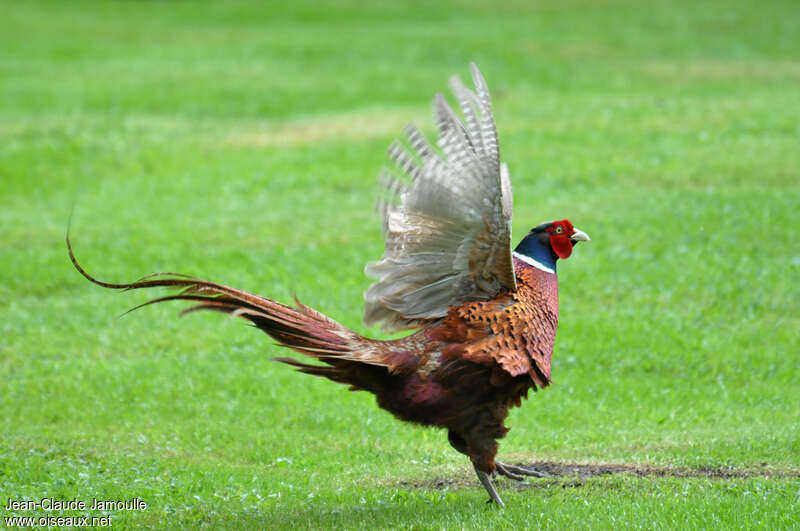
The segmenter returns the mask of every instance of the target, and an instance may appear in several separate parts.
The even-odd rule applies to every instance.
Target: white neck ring
[[[516,258],[538,269],[552,274],[556,274],[555,270],[547,266],[528,256],[518,253],[515,251],[511,254]]]

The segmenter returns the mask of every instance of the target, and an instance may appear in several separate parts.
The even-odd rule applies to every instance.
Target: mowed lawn
[[[7,499],[142,499],[147,510],[64,512],[112,517],[113,527],[312,528],[796,528],[800,523],[800,14],[796,2],[545,2],[504,3],[292,3],[293,7],[233,2],[4,2],[0,26],[0,516],[56,514],[5,510]],[[492,91],[503,156],[513,176],[515,240],[540,221],[568,218],[593,237],[560,266],[561,314],[553,365],[554,384],[512,412],[499,454],[512,461],[657,466],[663,475],[608,474],[498,483],[507,508],[490,507],[466,459],[449,447],[444,432],[402,424],[376,407],[372,397],[269,361],[287,352],[241,321],[214,314],[176,318],[181,305],[152,307],[118,318],[148,294],[111,292],[89,284],[70,266],[64,240],[71,209],[74,251],[90,272],[107,281],[129,281],[159,270],[192,274],[289,302],[293,295],[363,334],[381,335],[361,325],[364,264],[382,255],[381,223],[373,210],[377,178],[389,144],[411,120],[431,134],[430,101],[454,73],[466,78],[471,59],[480,65]]]

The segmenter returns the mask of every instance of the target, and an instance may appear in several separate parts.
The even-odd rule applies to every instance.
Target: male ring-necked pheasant
[[[519,480],[526,475],[541,476],[537,470],[496,461],[497,441],[508,433],[504,423],[510,407],[518,406],[529,390],[547,386],[552,381],[550,368],[558,314],[556,261],[571,256],[574,243],[590,239],[567,220],[548,222],[534,227],[512,252],[510,244],[512,200],[510,178],[506,165],[500,163],[498,143],[487,86],[476,65],[471,65],[475,91],[465,88],[457,77],[450,81],[464,118],[459,118],[439,93],[434,101],[438,149],[429,144],[416,127],[405,128],[405,142],[396,142],[388,149],[392,167],[383,172],[381,182],[388,193],[380,204],[386,248],[382,260],[368,264],[365,272],[378,280],[367,289],[364,322],[369,325],[381,324],[386,331],[413,329],[417,331],[398,340],[382,341],[362,337],[322,314],[296,301],[294,306],[204,280],[166,273],[123,284],[102,282],[89,275],[78,263],[66,238],[73,265],[87,279],[103,287],[119,289],[178,287],[183,290],[144,304],[180,300],[196,303],[185,311],[214,310],[245,318],[283,345],[317,359],[324,364],[308,364],[286,357],[276,359],[305,372],[376,394],[378,405],[402,420],[447,428],[450,445],[470,458],[479,479],[495,503],[504,505],[490,478],[497,474]]]

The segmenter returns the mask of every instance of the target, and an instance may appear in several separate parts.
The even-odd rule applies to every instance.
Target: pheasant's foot
[[[524,481],[524,476],[517,474],[510,470],[509,471],[508,465],[495,461],[495,475],[502,475],[514,480],[519,481]]]
[[[524,476],[529,476],[542,478],[543,477],[547,477],[549,474],[540,471],[533,468],[507,464],[497,461],[495,461],[496,470],[501,474],[518,481],[524,480]]]
[[[499,496],[489,476],[489,474],[475,467],[476,473],[480,481],[489,494],[490,498],[487,503],[495,502],[499,507],[504,507],[504,504],[502,500]]]

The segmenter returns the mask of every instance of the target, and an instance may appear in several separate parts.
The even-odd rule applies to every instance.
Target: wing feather
[[[450,84],[463,116],[463,121],[439,93],[434,99],[433,107],[438,136],[435,148],[415,126],[405,128],[405,138],[392,144],[388,152],[390,166],[380,176],[383,193],[379,201],[385,239],[385,250],[382,259],[366,265],[366,274],[377,279],[365,293],[366,302],[364,320],[367,325],[382,324],[387,331],[418,327],[431,320],[445,316],[449,307],[468,301],[490,299],[503,289],[516,290],[510,243],[512,196],[510,180],[506,166],[500,163],[498,142],[488,88],[474,63],[471,67],[475,92],[465,87],[457,77],[451,79]]]

